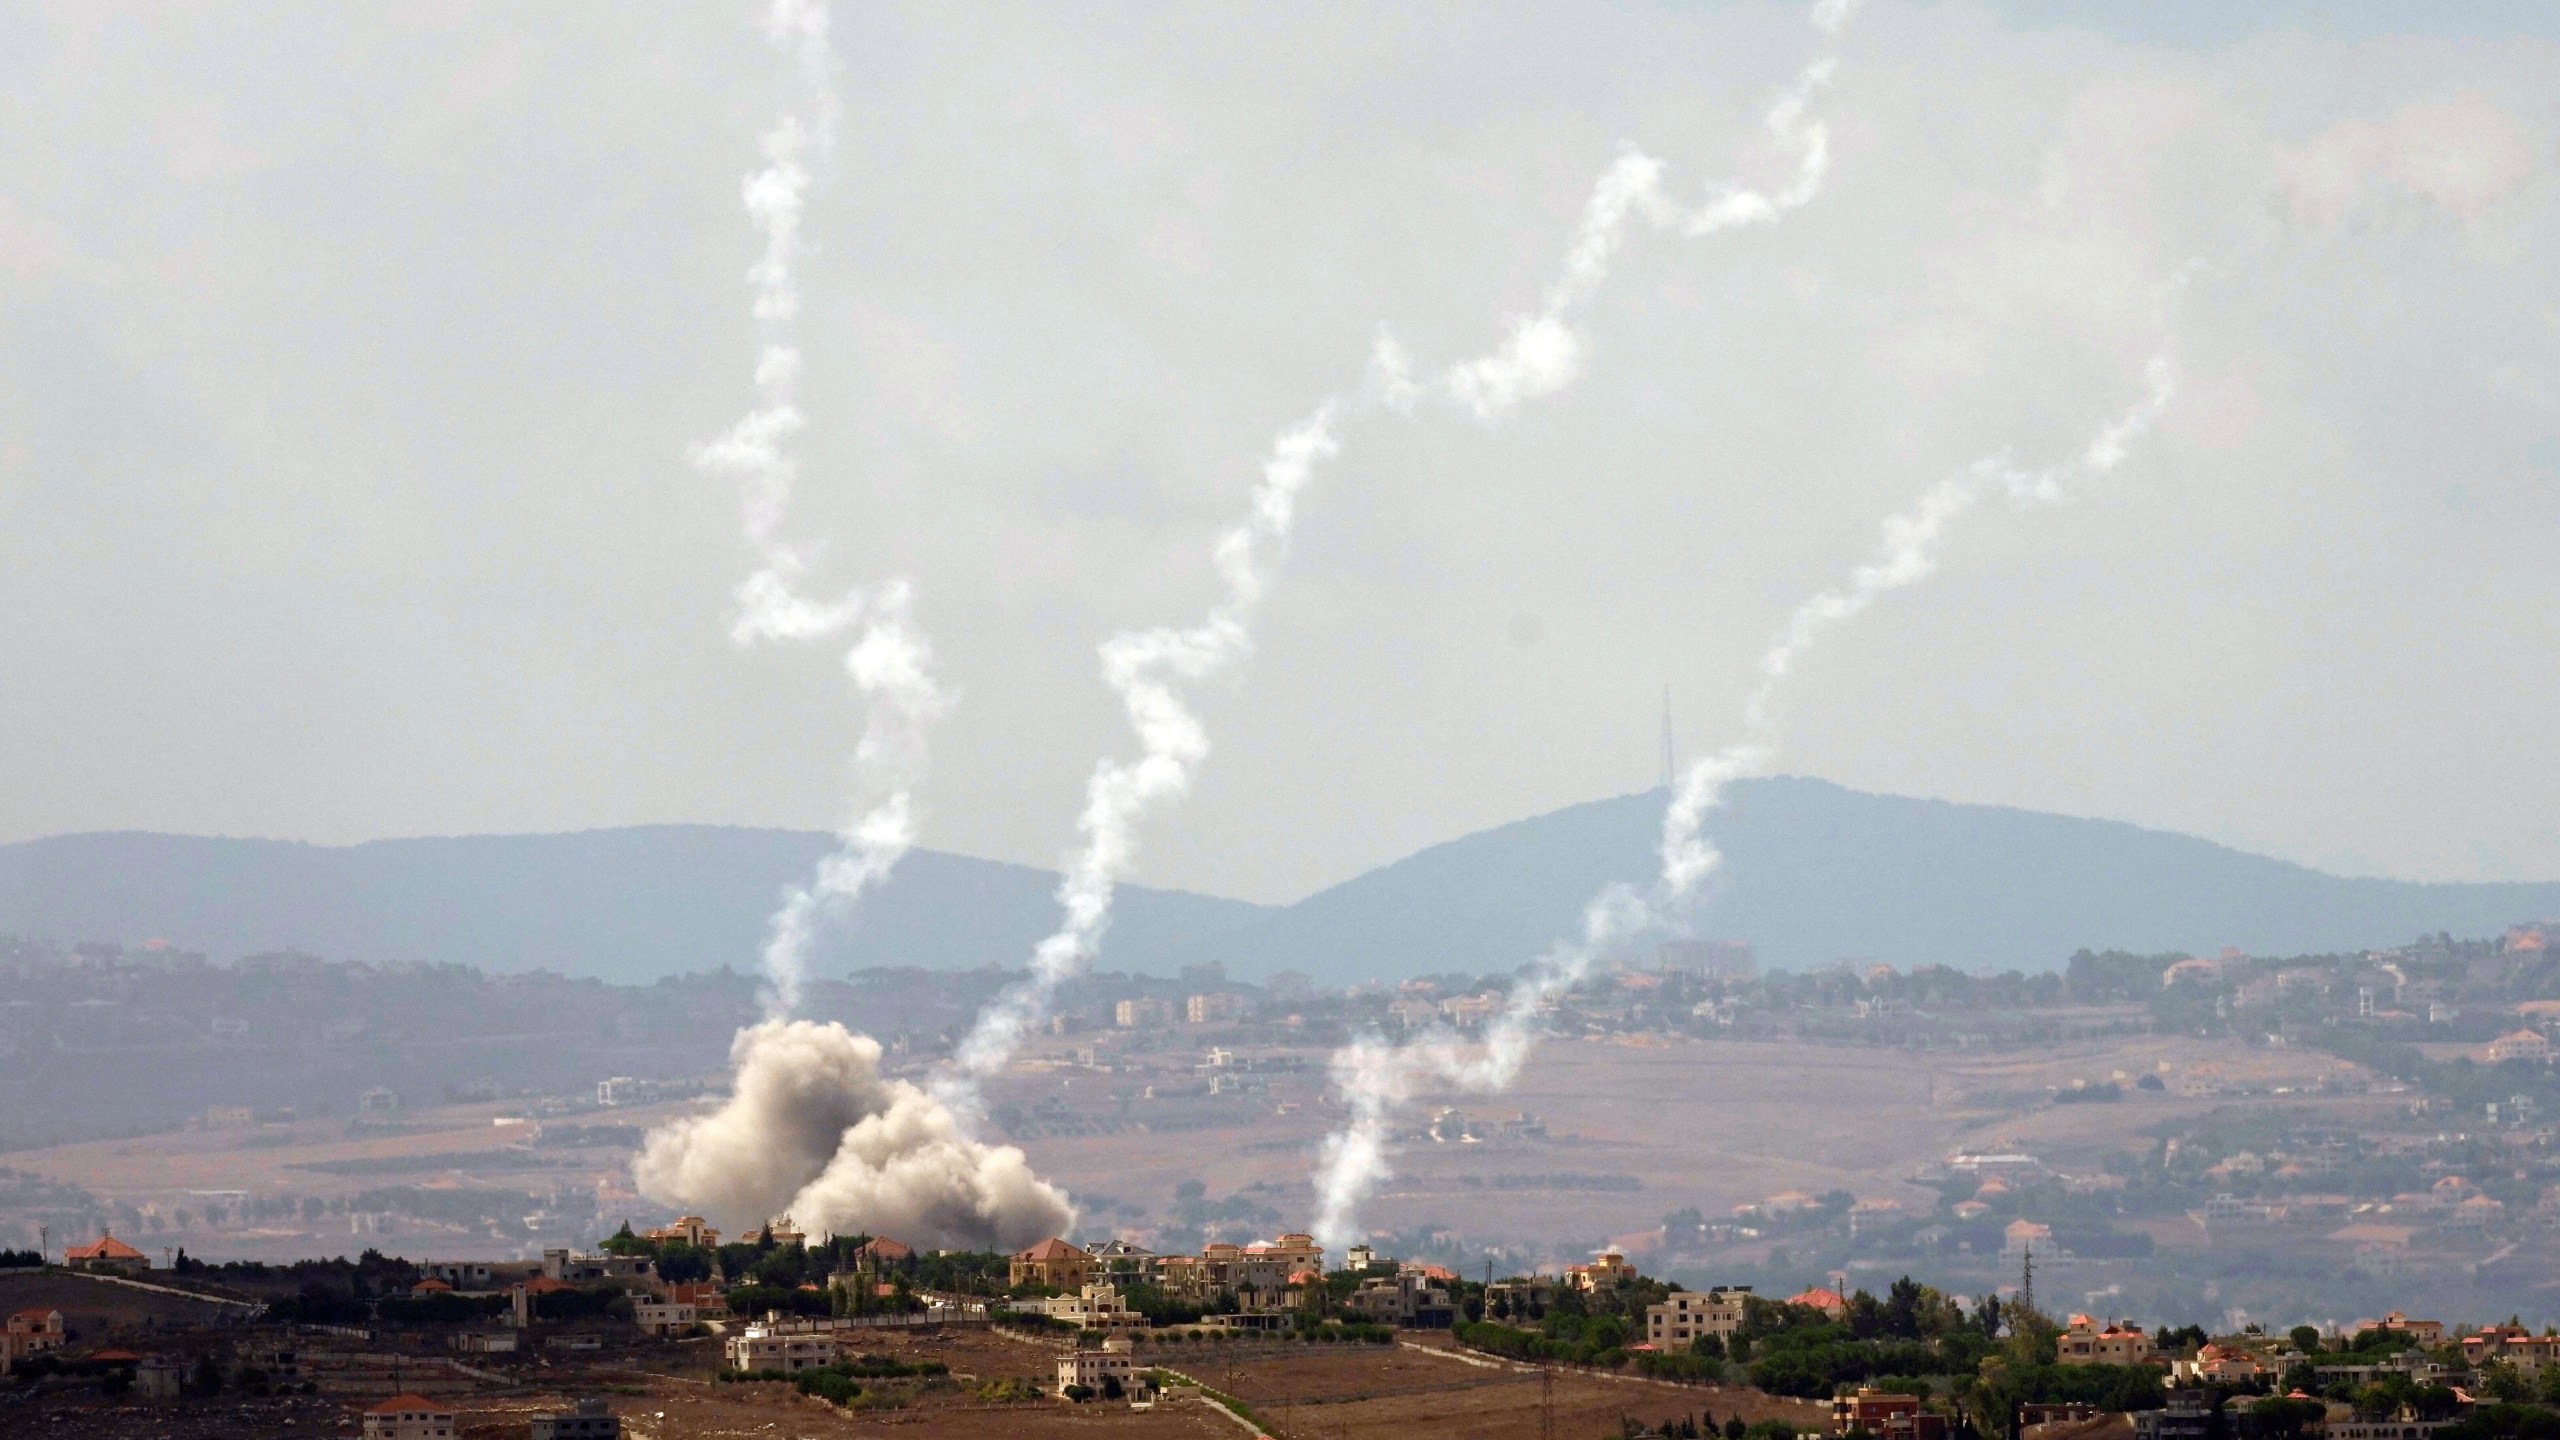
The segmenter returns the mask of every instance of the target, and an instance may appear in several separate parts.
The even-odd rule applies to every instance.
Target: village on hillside
[[[943,1433],[1041,1433],[1042,1414],[1115,1415],[1139,1430],[1192,1416],[1266,1435],[1510,1433],[1727,1436],[1729,1440],[2035,1440],[2127,1435],[2144,1440],[2488,1440],[2560,1429],[2560,1333],[2499,1319],[2452,1323],[2393,1311],[2335,1328],[2157,1328],[2125,1316],[2050,1312],[2038,1302],[2033,1241],[2020,1248],[2017,1283],[1967,1298],[1901,1277],[1878,1295],[1834,1276],[1781,1296],[1738,1285],[1688,1289],[1649,1276],[1614,1248],[1548,1271],[1478,1278],[1360,1245],[1332,1258],[1305,1233],[1162,1255],[1121,1239],[1080,1245],[1053,1236],[1016,1252],[923,1252],[886,1236],[805,1236],[786,1215],[738,1238],[689,1215],[641,1232],[624,1225],[592,1251],[552,1248],[535,1261],[393,1259],[157,1266],[109,1233],[49,1255],[11,1252],[0,1285],[7,1318],[0,1424],[78,1422],[81,1435],[343,1433],[370,1440],[716,1434],[743,1415],[787,1413],[795,1422],[928,1419]],[[1445,1405],[1431,1424],[1394,1412],[1420,1365]]]

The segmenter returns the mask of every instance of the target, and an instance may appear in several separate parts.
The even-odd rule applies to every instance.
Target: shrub
[[[846,1405],[863,1393],[861,1385],[835,1367],[820,1370],[804,1371],[794,1377],[793,1383],[801,1393],[818,1397],[840,1406]]]

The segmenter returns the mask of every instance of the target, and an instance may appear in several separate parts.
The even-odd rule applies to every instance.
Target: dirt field
[[[30,1308],[58,1309],[64,1314],[66,1326],[76,1335],[123,1328],[202,1324],[212,1322],[224,1307],[72,1274],[53,1272],[0,1275],[0,1315]]]
[[[1497,1102],[1457,1097],[1448,1102],[1478,1113],[1533,1112],[1545,1121],[1549,1139],[1459,1145],[1407,1144],[1393,1157],[1396,1174],[1365,1213],[1371,1224],[1389,1228],[1444,1222],[1476,1235],[1528,1235],[1594,1241],[1653,1228],[1666,1211],[1693,1204],[1711,1214],[1786,1191],[1850,1190],[1862,1198],[1931,1199],[1906,1178],[1958,1150],[2027,1148],[2059,1164],[2094,1164],[2101,1151],[2136,1144],[2150,1127],[2231,1102],[2216,1095],[2180,1093],[2180,1084],[2300,1088],[2341,1069],[2335,1057],[2173,1036],[2133,1036],[1996,1055],[1717,1041],[1638,1046],[1572,1041],[1543,1046],[1515,1089]],[[1024,1145],[1035,1164],[1076,1191],[1158,1200],[1184,1177],[1211,1178],[1214,1192],[1260,1184],[1272,1207],[1295,1220],[1307,1205],[1312,1158],[1330,1119],[1311,1076],[1273,1094],[1301,1102],[1294,1114],[1265,1114],[1244,1128],[1183,1134],[1176,1145],[1146,1134],[1036,1139]],[[2159,1073],[2170,1089],[2131,1092],[2121,1105],[2050,1107],[2051,1088]],[[1611,1176],[1616,1189],[1500,1188],[1502,1176]],[[2251,1101],[2309,1109],[2343,1103],[2298,1095]],[[1413,1107],[1417,1122],[1435,1107],[1428,1099]]]
[[[2131,1036],[1988,1054],[1849,1046],[1687,1041],[1640,1045],[1567,1040],[1544,1045],[1512,1094],[1451,1102],[1483,1115],[1530,1111],[1545,1121],[1547,1138],[1470,1144],[1404,1143],[1392,1157],[1396,1173],[1366,1212],[1371,1224],[1392,1229],[1444,1222],[1474,1236],[1544,1238],[1570,1250],[1651,1230],[1668,1210],[1694,1205],[1711,1215],[1782,1192],[1845,1189],[1864,1199],[1925,1200],[1909,1177],[1960,1149],[2027,1149],[2060,1166],[2094,1169],[2101,1152],[2137,1144],[2158,1124],[2234,1103],[2355,1116],[2389,1100],[2316,1097],[2306,1088],[2343,1068],[2333,1056],[2172,1036]],[[611,1222],[657,1215],[628,1188],[627,1152],[613,1147],[533,1148],[528,1127],[493,1124],[502,1108],[480,1104],[409,1114],[412,1133],[347,1137],[344,1125],[317,1121],[245,1131],[193,1131],[8,1154],[0,1161],[165,1214],[201,1204],[189,1191],[243,1190],[256,1195],[339,1195],[378,1186],[499,1186],[536,1193],[592,1193]],[[1118,1134],[1032,1134],[1021,1141],[1036,1167],[1080,1196],[1124,1200],[1161,1216],[1177,1182],[1203,1178],[1219,1196],[1243,1190],[1291,1227],[1308,1218],[1312,1160],[1331,1120],[1318,1068],[1273,1076],[1270,1092],[1192,1105],[1188,1129],[1158,1133],[1129,1118],[1112,1094],[1128,1077],[1058,1070],[1016,1072],[990,1088],[995,1102],[1115,1121]],[[279,1258],[379,1247],[408,1255],[495,1254],[487,1235],[470,1227],[404,1220],[356,1235],[292,1229],[158,1232],[138,1237],[147,1247],[183,1243],[201,1257]],[[2054,1087],[2161,1076],[2166,1090],[2127,1089],[2122,1104],[2057,1107],[2045,1103]],[[614,1111],[613,1123],[645,1128],[668,1109]],[[1410,1114],[1419,1125],[1436,1105],[1425,1099]]]
[[[1542,1414],[1551,1404],[1555,1435],[1616,1435],[1622,1413],[1649,1421],[1710,1411],[1720,1420],[1739,1411],[1746,1419],[1781,1418],[1809,1427],[1828,1420],[1828,1408],[1727,1387],[1698,1387],[1558,1370],[1551,1385],[1536,1368],[1458,1354],[1439,1336],[1390,1347],[1288,1347],[1264,1356],[1242,1356],[1233,1363],[1186,1367],[1192,1376],[1248,1403],[1274,1434],[1289,1440],[1318,1440],[1322,1437],[1533,1437],[1540,1434]]]
[[[1551,1381],[1534,1368],[1454,1352],[1444,1336],[1415,1336],[1392,1346],[1186,1345],[1160,1347],[1170,1369],[1239,1400],[1261,1422],[1258,1432],[1183,1387],[1149,1411],[1104,1401],[1075,1406],[1055,1398],[992,1404],[971,1394],[978,1383],[1004,1377],[1052,1383],[1056,1348],[977,1330],[928,1336],[881,1335],[876,1349],[899,1357],[939,1359],[953,1371],[948,1383],[884,1382],[867,1388],[890,1396],[887,1408],[840,1409],[779,1384],[719,1384],[700,1377],[708,1349],[655,1347],[633,1362],[536,1361],[518,1371],[536,1388],[449,1397],[466,1440],[516,1440],[534,1413],[567,1408],[579,1396],[604,1396],[634,1440],[790,1440],[894,1433],[973,1440],[1084,1440],[1088,1437],[1238,1437],[1259,1432],[1284,1440],[1531,1439],[1550,1418],[1555,1437],[1617,1435],[1622,1413],[1651,1421],[1706,1412],[1717,1419],[1782,1417],[1809,1427],[1824,1417],[1820,1407],[1732,1388],[1694,1387],[1557,1370]],[[282,1437],[332,1434],[356,1409],[344,1400],[294,1398],[105,1403],[93,1389],[33,1397],[0,1396],[0,1432],[115,1437]]]

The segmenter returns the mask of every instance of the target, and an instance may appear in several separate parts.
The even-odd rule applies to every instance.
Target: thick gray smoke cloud
[[[868,1232],[936,1248],[1019,1248],[1071,1228],[1075,1212],[1063,1193],[1036,1177],[1019,1148],[984,1144],[965,1134],[951,1110],[918,1086],[879,1074],[879,1043],[834,1023],[775,1020],[741,1030],[733,1043],[734,1090],[717,1110],[662,1126],[648,1137],[633,1167],[642,1194],[702,1215],[731,1233],[742,1233],[786,1212],[813,1234]]]
[[[745,205],[766,246],[752,274],[763,341],[755,374],[760,403],[724,437],[696,452],[698,465],[740,477],[758,568],[738,590],[737,642],[813,640],[860,627],[845,663],[868,707],[853,766],[865,804],[809,881],[791,888],[770,920],[764,952],[766,1021],[735,1036],[732,1095],[717,1110],[653,1130],[633,1166],[641,1194],[706,1215],[722,1228],[740,1233],[786,1211],[814,1234],[866,1231],[932,1247],[1015,1248],[1070,1227],[1074,1212],[1062,1193],[1035,1177],[1020,1150],[977,1142],[948,1107],[920,1088],[879,1074],[880,1045],[839,1025],[793,1020],[817,925],[887,876],[917,838],[913,791],[926,765],[925,726],[946,704],[932,673],[930,651],[910,621],[910,587],[898,581],[832,601],[811,601],[799,589],[808,563],[778,532],[798,471],[789,443],[803,423],[796,399],[802,361],[790,330],[800,304],[794,271],[812,159],[826,152],[836,116],[825,6],[810,0],[775,0],[765,23],[769,38],[793,52],[804,84],[804,111],[786,115],[763,139],[765,166],[746,179]]]
[[[963,1108],[976,1106],[976,1082],[1001,1070],[1052,1004],[1057,990],[1092,958],[1108,926],[1116,887],[1136,857],[1139,823],[1155,808],[1185,796],[1209,747],[1206,730],[1188,702],[1189,687],[1242,661],[1252,650],[1251,620],[1266,596],[1294,525],[1297,501],[1318,465],[1338,454],[1343,421],[1382,405],[1402,413],[1425,399],[1450,404],[1490,424],[1525,401],[1556,392],[1579,376],[1582,345],[1568,318],[1604,281],[1631,214],[1692,237],[1775,220],[1815,197],[1828,170],[1828,131],[1808,114],[1809,98],[1830,79],[1836,61],[1825,49],[1781,95],[1764,117],[1765,128],[1795,168],[1774,191],[1722,183],[1697,205],[1678,204],[1662,188],[1662,162],[1632,151],[1611,166],[1594,188],[1559,277],[1534,313],[1515,318],[1494,350],[1418,381],[1404,349],[1382,333],[1357,392],[1328,398],[1274,441],[1246,519],[1220,536],[1213,557],[1227,594],[1199,626],[1116,634],[1102,646],[1103,675],[1119,696],[1141,746],[1138,759],[1100,761],[1088,783],[1079,847],[1068,858],[1059,892],[1062,924],[1034,950],[1029,977],[991,1003],[956,1051],[956,1072],[938,1090]],[[1856,0],[1821,0],[1811,15],[1827,46],[1837,40]]]
[[[2019,471],[1994,457],[1930,489],[1913,508],[1886,520],[1878,552],[1843,585],[1820,592],[1794,610],[1759,662],[1760,679],[1745,705],[1744,738],[1694,763],[1676,783],[1663,820],[1657,879],[1647,892],[1620,883],[1604,889],[1585,906],[1580,936],[1551,950],[1518,981],[1479,1042],[1438,1026],[1398,1046],[1368,1035],[1338,1050],[1330,1065],[1334,1085],[1350,1111],[1349,1123],[1326,1139],[1314,1183],[1318,1202],[1312,1233],[1330,1248],[1358,1239],[1358,1206],[1390,1172],[1385,1149],[1397,1110],[1427,1086],[1481,1094],[1508,1089],[1535,1049],[1541,1017],[1601,959],[1641,934],[1674,923],[1722,857],[1702,835],[1703,820],[1732,781],[1766,766],[1777,750],[1776,697],[1804,653],[1821,635],[1893,591],[1917,584],[1935,572],[1939,546],[1951,523],[1996,489],[2022,500],[2059,501],[2071,482],[2105,474],[2120,465],[2133,441],[2153,426],[2173,395],[2173,371],[2165,354],[2146,366],[2146,395],[2070,461],[2041,471]]]

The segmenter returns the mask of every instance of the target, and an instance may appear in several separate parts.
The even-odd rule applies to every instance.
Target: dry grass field
[[[997,1403],[975,1397],[978,1383],[1004,1377],[1047,1384],[1054,1376],[1054,1347],[978,1330],[935,1335],[882,1335],[878,1348],[904,1357],[939,1359],[953,1371],[949,1384],[886,1384],[893,1397],[886,1407],[841,1409],[777,1383],[718,1384],[697,1373],[709,1347],[682,1358],[662,1351],[641,1364],[541,1360],[521,1369],[527,1385],[448,1397],[464,1440],[519,1440],[532,1414],[566,1408],[580,1396],[604,1395],[633,1440],[812,1440],[830,1437],[905,1435],[972,1440],[1084,1440],[1088,1437],[1272,1437],[1276,1440],[1529,1440],[1544,1433],[1595,1440],[1620,1433],[1622,1414],[1656,1422],[1674,1416],[1781,1418],[1812,1428],[1828,1414],[1822,1407],[1733,1388],[1693,1387],[1559,1370],[1550,1378],[1536,1369],[1457,1353],[1439,1336],[1384,1346],[1219,1345],[1169,1347],[1180,1373],[1239,1400],[1252,1425],[1180,1386],[1149,1410],[1103,1401],[1075,1405],[1053,1397]],[[92,1392],[0,1404],[0,1432],[119,1437],[284,1437],[331,1433],[355,1413],[352,1402],[321,1397],[106,1403]]]
[[[1668,1211],[1694,1205],[1710,1215],[1787,1191],[1847,1190],[1863,1198],[1923,1199],[1909,1178],[1959,1149],[2027,1149],[2060,1166],[2094,1169],[2103,1152],[2138,1145],[2153,1128],[2251,1095],[2250,1104],[2361,1120],[2395,1101],[2311,1095],[2306,1088],[2343,1069],[2334,1056],[2173,1036],[2130,1036],[1994,1054],[1833,1045],[1687,1041],[1640,1045],[1561,1040],[1544,1046],[1510,1095],[1449,1101],[1479,1115],[1531,1111],[1545,1122],[1547,1138],[1470,1144],[1406,1143],[1392,1157],[1396,1172],[1366,1213],[1373,1225],[1399,1229],[1437,1222],[1477,1236],[1539,1238],[1576,1245],[1645,1232]],[[340,1198],[383,1187],[498,1190],[590,1200],[607,1219],[650,1220],[655,1210],[629,1191],[626,1147],[534,1145],[532,1126],[499,1123],[503,1107],[476,1104],[409,1114],[402,1134],[353,1134],[340,1122],[187,1131],[0,1155],[1,1162],[163,1214],[202,1206],[201,1191]],[[1336,1112],[1323,1101],[1321,1064],[1274,1076],[1269,1092],[1172,1107],[1124,1106],[1128,1077],[1027,1067],[994,1086],[995,1102],[1113,1125],[1051,1125],[1020,1140],[1039,1169],[1080,1195],[1117,1198],[1161,1213],[1177,1182],[1200,1178],[1220,1197],[1243,1189],[1289,1226],[1305,1222],[1313,1155]],[[136,1237],[149,1247],[183,1243],[200,1256],[276,1259],[374,1246],[410,1254],[503,1254],[514,1248],[471,1226],[391,1219],[388,1229],[268,1222],[215,1235],[181,1232]],[[2051,1106],[2054,1088],[2159,1074],[2165,1090],[2127,1090],[2123,1104]],[[572,1124],[644,1128],[672,1111],[668,1106],[578,1117]],[[1177,1113],[1187,1128],[1156,1130],[1148,1117]],[[1409,1113],[1418,1126],[1436,1106],[1425,1100]]]
[[[1249,1428],[1196,1398],[1175,1398],[1144,1412],[1102,1401],[1077,1407],[1054,1399],[993,1405],[968,1398],[965,1387],[919,1392],[900,1409],[842,1411],[775,1385],[726,1386],[625,1373],[613,1379],[641,1381],[646,1394],[615,1399],[629,1434],[642,1440],[738,1440],[901,1433],[976,1440],[1068,1440],[1089,1436],[1273,1436],[1277,1440],[1472,1440],[1533,1440],[1549,1422],[1558,1438],[1617,1435],[1622,1414],[1652,1420],[1707,1411],[1718,1417],[1784,1418],[1809,1427],[1828,1417],[1826,1408],[1738,1389],[1694,1387],[1559,1371],[1550,1385],[1536,1369],[1458,1355],[1441,1345],[1410,1342],[1394,1346],[1241,1346],[1180,1355],[1179,1371],[1244,1403],[1261,1427]],[[890,1349],[944,1360],[958,1376],[1046,1378],[1052,1350],[977,1332],[901,1342]],[[566,1393],[463,1401],[463,1434],[471,1440],[521,1434],[525,1416],[566,1399]]]
[[[1997,1055],[1818,1045],[1702,1042],[1641,1046],[1573,1041],[1543,1046],[1514,1091],[1496,1100],[1452,1096],[1447,1102],[1476,1113],[1534,1112],[1547,1124],[1546,1141],[1405,1145],[1394,1158],[1396,1173],[1367,1212],[1371,1223],[1392,1229],[1439,1221],[1478,1235],[1605,1237],[1650,1229],[1666,1211],[1693,1204],[1712,1214],[1783,1192],[1846,1189],[1864,1198],[1923,1199],[1908,1177],[1960,1150],[2025,1148],[2059,1163],[2094,1165],[2101,1152],[2138,1145],[2147,1129],[2228,1103],[2217,1095],[2183,1093],[2180,1086],[2298,1090],[2341,1070],[2334,1056],[2180,1037],[2134,1036]],[[1262,1113],[1241,1127],[1163,1137],[1140,1134],[1041,1138],[1025,1145],[1042,1170],[1080,1191],[1153,1199],[1197,1175],[1217,1193],[1258,1184],[1285,1215],[1306,1205],[1312,1158],[1331,1117],[1311,1077],[1275,1096],[1300,1102],[1294,1114]],[[2051,1107],[2052,1088],[2160,1073],[2169,1089],[2129,1092],[2124,1104]],[[1499,1188],[1499,1177],[1558,1175],[1634,1177],[1634,1189]],[[2328,1109],[2362,1104],[2300,1094],[2259,1097],[2252,1104]],[[1411,1112],[1420,1121],[1435,1106],[1426,1100]]]

